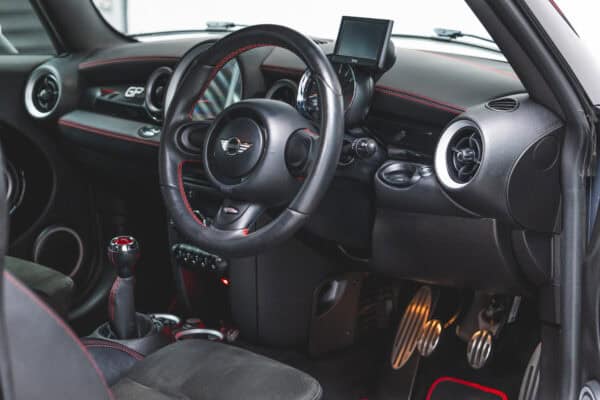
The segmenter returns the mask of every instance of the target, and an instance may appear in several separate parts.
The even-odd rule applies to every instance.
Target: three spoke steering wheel
[[[172,94],[165,118],[161,142],[159,162],[161,190],[168,210],[179,231],[200,248],[227,256],[242,256],[258,254],[266,248],[290,238],[307,220],[326,192],[334,176],[342,145],[344,124],[343,101],[339,81],[326,55],[312,40],[289,28],[273,25],[259,25],[237,31],[214,43],[211,47],[199,46],[191,50],[183,57],[173,75],[169,90]],[[288,49],[301,58],[310,70],[317,83],[321,99],[322,116],[318,133],[314,132],[313,125],[290,105],[275,100],[259,99],[246,99],[227,107],[207,127],[205,122],[192,122],[190,111],[224,65],[245,51],[264,46],[274,46]],[[185,194],[182,172],[185,163],[195,163],[225,198],[213,223],[208,226],[194,214]],[[205,136],[201,152],[192,153],[181,144],[186,131],[195,128],[205,128]],[[267,208],[282,207],[283,211],[267,224],[257,229],[252,229],[259,217]]]

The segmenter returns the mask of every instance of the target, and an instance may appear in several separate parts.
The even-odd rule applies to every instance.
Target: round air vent
[[[460,120],[451,124],[444,132],[441,137],[436,150],[435,159],[435,167],[438,178],[443,185],[452,189],[457,189],[462,187],[469,183],[475,176],[480,167],[483,158],[484,148],[483,140],[480,132],[478,128],[473,122],[466,120]]]
[[[28,112],[35,118],[45,118],[51,115],[56,108],[59,102],[61,94],[61,84],[58,73],[53,67],[47,66],[42,66],[34,71],[28,80],[25,92],[25,101]]]
[[[480,166],[483,148],[481,136],[477,130],[470,128],[462,128],[454,137],[451,141],[447,151],[449,163],[448,167],[451,177],[456,181],[460,183],[467,183],[472,179]]]
[[[511,112],[516,110],[519,106],[519,102],[513,98],[508,97],[492,100],[486,104],[487,108],[492,110],[497,111]]]
[[[157,121],[161,121],[163,117],[164,106],[165,100],[165,96],[173,71],[171,68],[165,66],[154,71],[148,80],[145,90],[145,105],[149,115]]]
[[[278,81],[270,88],[265,97],[269,99],[277,100],[282,101],[295,107],[298,87],[293,81],[285,79]]]

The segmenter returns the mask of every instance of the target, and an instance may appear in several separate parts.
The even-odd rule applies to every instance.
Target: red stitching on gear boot
[[[115,301],[116,293],[120,285],[121,279],[120,277],[117,277],[111,288],[109,296],[109,317],[111,321],[114,321],[115,315]]]

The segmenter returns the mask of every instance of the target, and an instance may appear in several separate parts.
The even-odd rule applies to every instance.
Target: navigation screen
[[[343,17],[336,43],[334,56],[336,61],[375,67],[383,65],[386,50],[390,36],[393,22],[388,20],[373,19],[349,17]]]

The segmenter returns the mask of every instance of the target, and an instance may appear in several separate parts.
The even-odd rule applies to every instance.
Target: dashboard
[[[510,66],[504,62],[461,55],[388,46],[385,51],[394,56],[365,65],[338,57],[334,40],[315,41],[330,58],[343,90],[346,128],[344,146],[334,182],[325,200],[305,229],[312,235],[342,247],[346,253],[368,261],[368,268],[391,276],[457,287],[470,287],[507,292],[522,292],[532,284],[541,284],[550,278],[551,236],[559,227],[560,182],[558,170],[562,124],[556,116],[530,98]],[[195,45],[210,47],[215,37],[133,43],[85,54],[52,59],[33,71],[24,95],[32,118],[56,124],[60,136],[76,161],[94,170],[127,170],[154,180],[162,117],[173,88],[168,85],[181,57]],[[284,48],[260,47],[239,55],[226,64],[195,103],[191,115],[193,121],[209,121],[230,105],[247,98],[267,98],[289,103],[317,126],[321,112],[318,83],[300,59]],[[192,206],[210,215],[211,201],[217,196],[199,170],[187,165],[182,173]],[[202,147],[202,140],[191,135],[187,144],[191,150]],[[44,84],[52,91],[50,98],[37,99]]]

